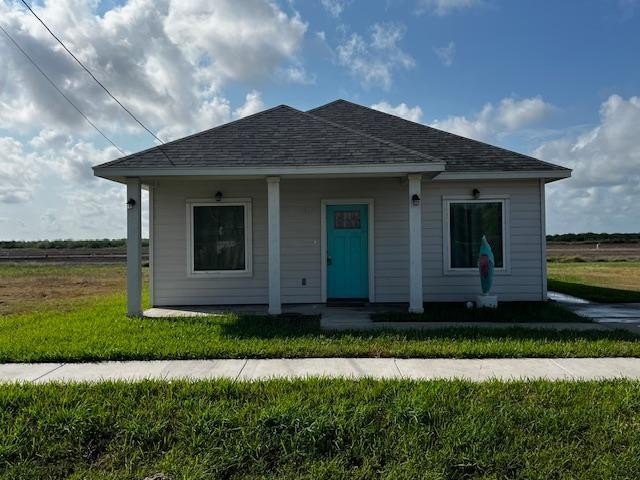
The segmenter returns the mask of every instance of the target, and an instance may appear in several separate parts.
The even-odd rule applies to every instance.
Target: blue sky
[[[306,110],[340,97],[574,168],[574,178],[548,186],[548,232],[557,233],[576,231],[640,231],[640,216],[635,212],[640,199],[640,0],[537,1],[463,0],[303,0],[128,1],[53,0],[34,4],[37,11],[110,89],[164,139],[176,138],[281,103]],[[91,176],[90,166],[117,157],[118,152],[93,131],[2,36],[0,48],[0,239],[124,237],[125,231],[124,189]],[[64,53],[18,2],[0,0],[0,24],[122,149],[134,151],[153,145],[152,138],[128,119]]]

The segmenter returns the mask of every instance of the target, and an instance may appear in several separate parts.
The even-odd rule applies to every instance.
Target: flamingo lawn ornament
[[[478,263],[482,291],[482,295],[478,296],[476,304],[479,307],[497,308],[497,297],[489,295],[493,283],[495,260],[492,250],[484,235],[481,241]]]
[[[489,295],[493,281],[495,259],[491,248],[484,235],[481,240],[481,244],[479,254],[478,265],[480,274],[482,291],[484,295]]]

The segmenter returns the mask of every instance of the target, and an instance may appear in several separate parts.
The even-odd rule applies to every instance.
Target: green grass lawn
[[[0,318],[0,362],[35,361],[75,361],[136,359],[199,358],[336,357],[374,357],[381,356],[414,357],[558,357],[640,356],[640,337],[625,331],[554,332],[517,328],[491,329],[459,327],[434,331],[358,332],[322,332],[317,319],[294,319],[228,316],[172,319],[130,319],[125,316],[125,297],[121,293],[95,299],[78,300],[74,307],[61,311],[52,310],[10,315]]]
[[[482,478],[495,479],[635,479],[640,477],[640,383],[632,381],[475,383],[456,381],[411,382],[393,381],[306,380],[233,383],[229,381],[112,383],[95,384],[7,385],[0,387],[0,478],[140,479],[162,471],[173,479],[252,478],[297,479],[317,478],[460,479]]]
[[[448,322],[452,321],[461,322],[488,322],[511,323],[525,323],[588,322],[589,320],[582,317],[553,302],[544,303],[538,302],[522,302],[500,303],[497,309],[468,309],[462,302],[456,303],[430,303],[426,305],[424,313],[420,314],[401,312],[383,312],[372,315],[373,322]]]
[[[565,293],[597,302],[607,303],[624,302],[640,302],[640,262],[636,261],[626,262],[580,262],[572,263],[548,262],[548,286],[549,290]]]

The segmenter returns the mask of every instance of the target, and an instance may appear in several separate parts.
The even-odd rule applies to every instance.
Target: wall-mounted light
[[[474,199],[478,199],[480,196],[480,191],[476,188],[474,188],[472,192],[472,195]]]
[[[217,191],[219,192],[216,192],[214,197],[216,201],[216,202],[220,202],[222,199],[223,195],[221,191]]]
[[[418,194],[413,194],[412,199],[411,197],[412,205],[415,206],[419,206],[421,200]]]
[[[126,201],[127,209],[132,210],[136,204],[136,202],[133,198],[129,198],[127,202]]]

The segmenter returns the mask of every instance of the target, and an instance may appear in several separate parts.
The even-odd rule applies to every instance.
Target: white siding
[[[154,305],[217,304],[263,304],[268,303],[266,217],[267,183],[263,180],[239,181],[216,181],[160,180],[154,190],[153,254],[154,258]],[[315,303],[321,301],[320,209],[322,199],[372,198],[374,202],[375,292],[377,302],[407,302],[409,293],[407,181],[396,178],[376,179],[354,178],[350,179],[298,180],[283,178],[281,182],[281,291],[283,303]],[[478,276],[445,275],[443,269],[442,195],[468,195],[473,188],[479,188],[483,194],[510,195],[511,255],[511,274],[496,276],[494,292],[503,300],[540,300],[542,293],[540,190],[538,180],[494,182],[423,182],[423,285],[425,301],[457,301],[471,299],[479,292]],[[186,199],[212,198],[216,191],[221,191],[226,198],[252,198],[253,207],[253,275],[249,278],[191,278],[187,276],[186,213]]]
[[[375,247],[374,270],[374,282],[377,302],[408,302],[408,213],[406,201],[407,182],[396,179],[355,179],[313,180],[282,180],[281,187],[282,302],[290,303],[321,302],[321,296],[321,237],[321,199],[371,198],[374,202],[374,243]],[[307,279],[307,286],[302,286],[302,278]]]
[[[443,219],[442,196],[470,196],[473,189],[478,188],[481,193],[481,197],[500,196],[508,195],[509,221],[510,229],[506,233],[509,237],[510,252],[506,253],[510,261],[510,273],[496,273],[492,293],[498,296],[500,301],[533,300],[541,300],[542,296],[541,213],[540,188],[538,179],[529,180],[490,182],[424,182],[423,187],[423,287],[425,301],[458,301],[473,300],[480,291],[480,283],[477,273],[454,273],[446,274],[443,262]]]
[[[268,301],[267,280],[266,207],[266,181],[213,181],[159,180],[154,189],[154,207],[155,211],[154,224],[154,301],[156,306],[169,305],[230,304],[262,304]],[[225,198],[251,198],[253,219],[253,273],[251,277],[222,278],[194,278],[188,276],[187,253],[187,229],[186,206],[187,199],[212,199],[217,190],[223,192]]]

